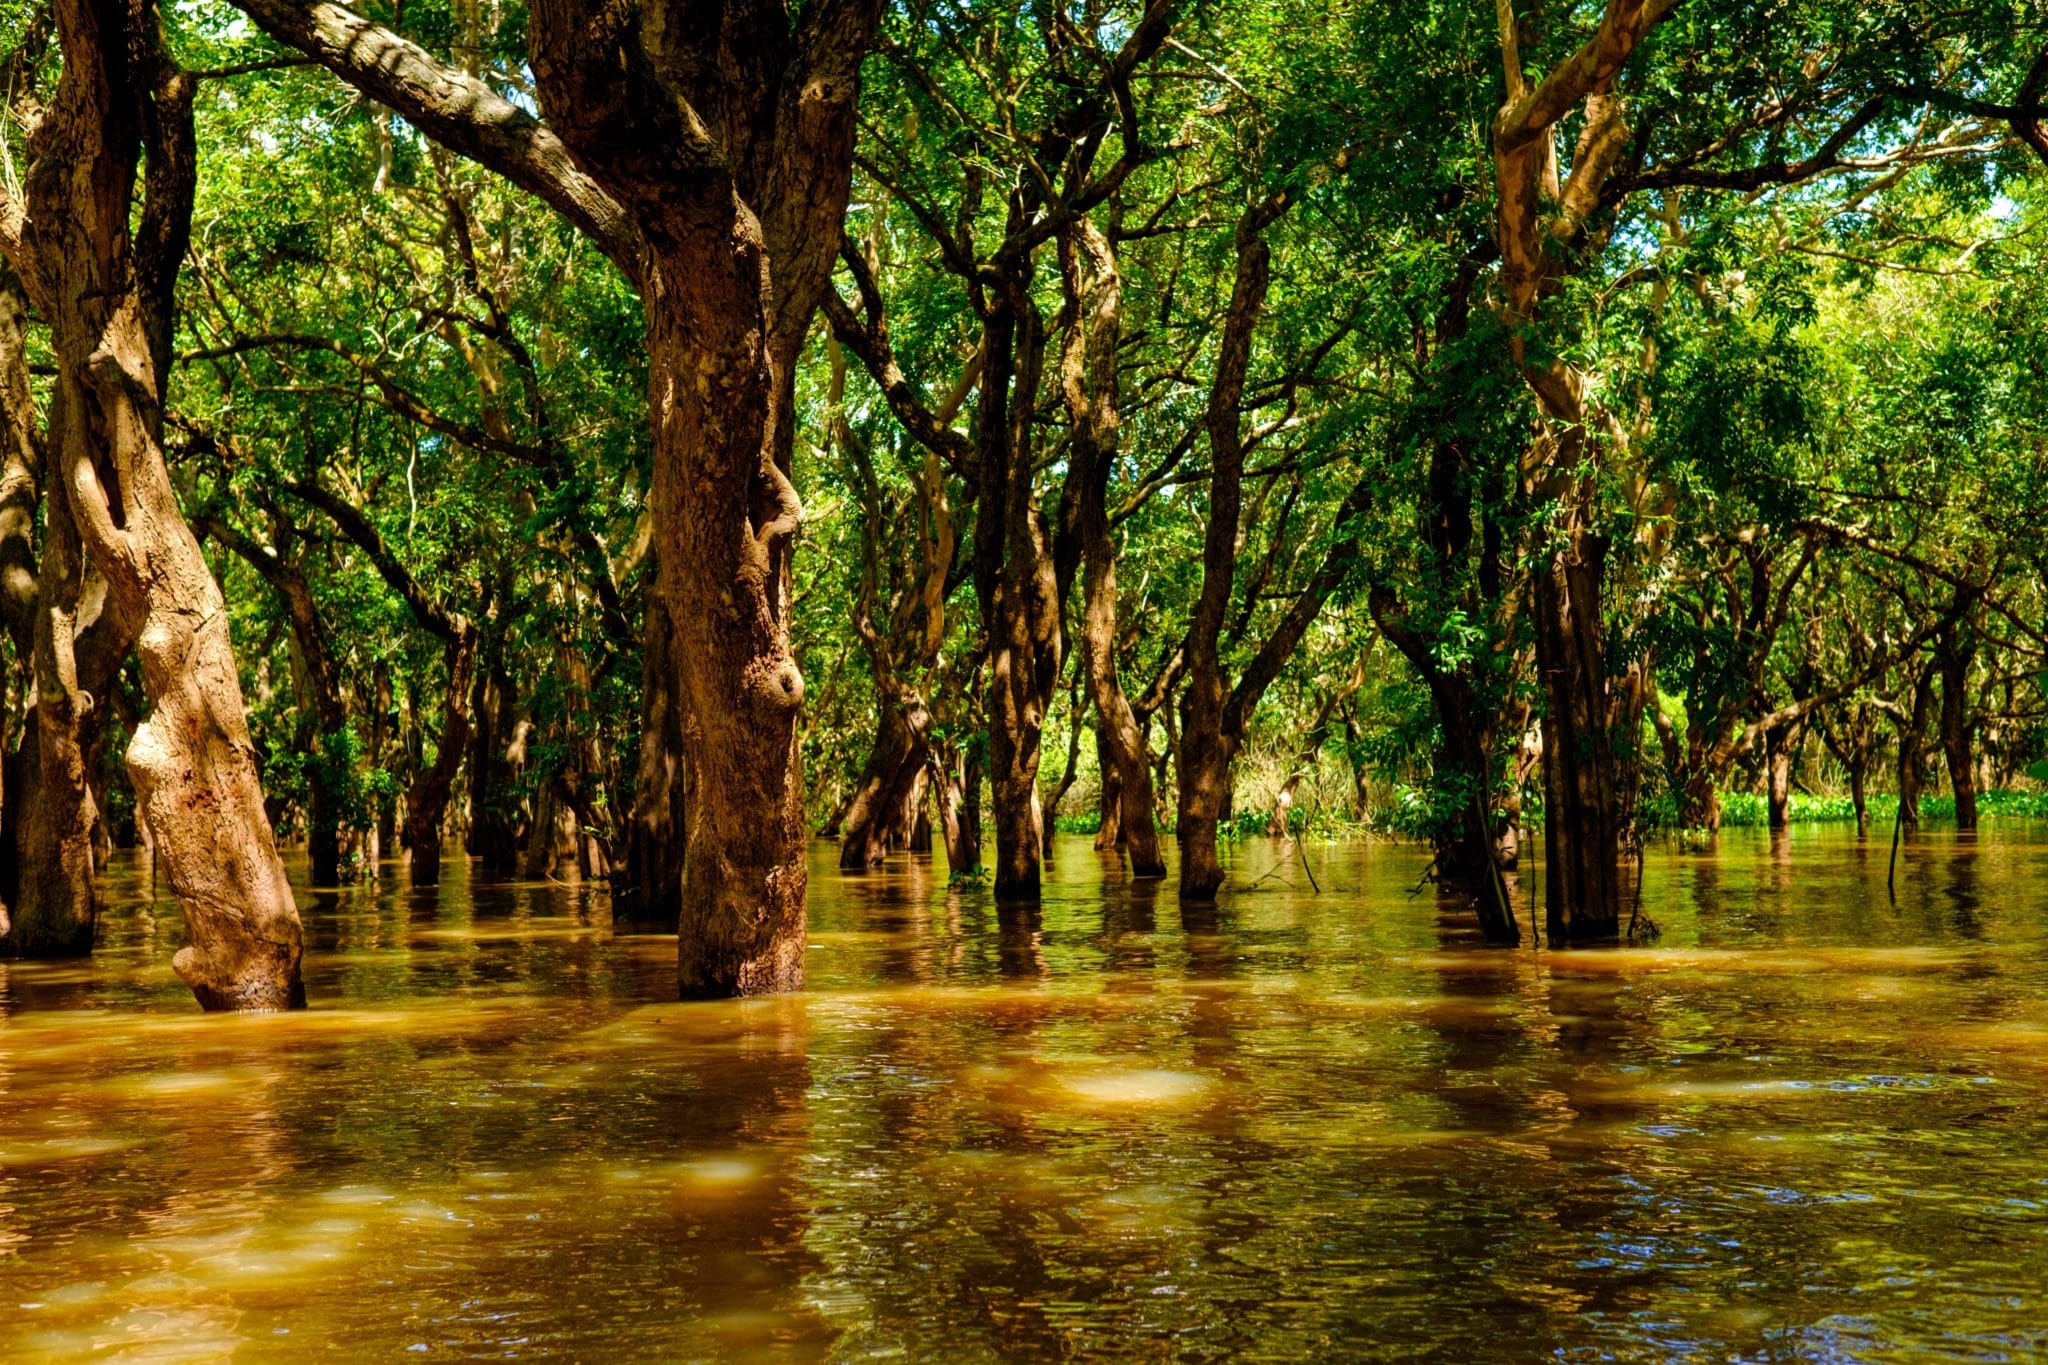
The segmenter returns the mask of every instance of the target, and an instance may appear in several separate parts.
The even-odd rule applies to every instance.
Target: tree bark
[[[982,775],[978,756],[973,750],[954,750],[941,762],[936,754],[931,765],[949,871],[955,877],[978,875],[982,866],[980,853],[982,841],[980,790]]]
[[[301,926],[263,805],[221,593],[177,504],[161,446],[163,382],[168,367],[172,286],[188,240],[196,157],[191,120],[192,81],[165,56],[155,16],[138,0],[62,0],[55,6],[65,65],[56,98],[33,137],[17,263],[53,330],[64,435],[51,452],[54,482],[61,479],[83,547],[106,581],[122,617],[139,622],[138,647],[150,709],[128,745],[127,764],[142,815],[185,915],[188,940],[173,964],[207,1009],[272,1009],[303,1005]],[[145,142],[148,148],[147,189],[138,222],[130,215]]]
[[[1093,845],[1098,852],[1116,851],[1124,842],[1122,831],[1122,809],[1123,801],[1120,778],[1107,736],[1103,733],[1104,725],[1098,713],[1097,724],[1097,761],[1099,786],[1098,801],[1099,823]],[[1147,773],[1149,779],[1150,771],[1148,763]]]
[[[1205,414],[1212,461],[1200,591],[1187,641],[1188,679],[1182,702],[1177,835],[1181,848],[1180,895],[1191,900],[1213,899],[1225,878],[1216,847],[1219,822],[1227,797],[1233,746],[1223,727],[1227,693],[1219,653],[1219,640],[1233,585],[1242,499],[1242,480],[1246,450],[1241,428],[1241,409],[1254,334],[1271,281],[1270,248],[1261,234],[1283,211],[1286,200],[1275,197],[1242,214],[1234,232],[1235,274]]]
[[[843,820],[839,864],[843,871],[860,871],[883,863],[900,813],[930,754],[926,738],[931,721],[920,700],[914,708],[894,705],[884,697],[875,740]]]
[[[35,744],[24,746],[24,759],[33,753],[36,766],[32,788],[25,792],[18,841],[18,885],[13,928],[4,945],[10,954],[34,958],[81,956],[91,952],[100,900],[95,878],[93,832],[97,814],[86,758],[91,748],[84,721],[96,702],[79,684],[76,654],[85,565],[62,482],[53,482],[39,581],[33,659]],[[60,410],[54,435],[62,436],[66,416]]]

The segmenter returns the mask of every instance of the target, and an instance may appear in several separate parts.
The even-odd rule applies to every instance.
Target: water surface
[[[1061,845],[1039,916],[1008,915],[921,860],[849,880],[821,845],[812,869],[810,991],[800,998],[684,1005],[673,1002],[673,943],[612,933],[603,894],[574,886],[450,882],[414,892],[396,868],[372,888],[306,894],[309,1012],[270,1018],[202,1017],[167,965],[182,931],[175,905],[150,897],[146,864],[116,864],[101,952],[84,964],[0,964],[0,1354],[19,1359],[269,1359],[311,1353],[602,1358],[1141,1357],[1772,1360],[2023,1359],[2048,1353],[2048,831],[2012,824],[1973,842],[1934,833],[1906,851],[1895,910],[1884,895],[1886,847],[1824,829],[1777,839],[1730,833],[1711,854],[1652,853],[1643,905],[1665,931],[1654,946],[1567,954],[1481,949],[1469,917],[1425,887],[1418,853],[1388,844],[1309,845],[1317,889],[1276,844],[1246,843],[1220,906],[1183,911],[1167,888],[1130,886],[1079,839]]]

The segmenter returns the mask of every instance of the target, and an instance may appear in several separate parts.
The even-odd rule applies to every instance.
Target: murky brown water
[[[117,867],[104,950],[87,965],[0,965],[0,1353],[19,1358],[272,1358],[310,1353],[615,1358],[1147,1356],[1774,1359],[2027,1358],[2048,1346],[2048,831],[2013,825],[1973,845],[1934,835],[1908,851],[1895,912],[1884,897],[1885,849],[1828,832],[1725,838],[1719,854],[1653,857],[1645,904],[1667,931],[1657,947],[1561,955],[1481,951],[1416,883],[1423,859],[1392,845],[1311,846],[1320,895],[1294,866],[1246,888],[1279,854],[1253,842],[1221,907],[1203,916],[1111,879],[1082,840],[1062,847],[1041,918],[1015,921],[921,865],[845,881],[822,848],[814,869],[811,993],[796,999],[684,1006],[671,1001],[673,946],[613,934],[594,893],[540,885],[381,889],[310,897],[309,1012],[284,1018],[203,1018],[168,969],[180,924],[130,865]]]

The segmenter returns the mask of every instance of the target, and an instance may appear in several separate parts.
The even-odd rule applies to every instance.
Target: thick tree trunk
[[[65,62],[58,96],[32,140],[22,255],[39,307],[53,329],[64,437],[51,454],[84,546],[125,618],[139,622],[138,648],[150,709],[128,744],[127,764],[141,813],[185,916],[188,941],[173,960],[178,972],[208,1009],[267,1009],[303,1005],[301,926],[266,817],[221,593],[177,504],[160,441],[172,284],[187,241],[196,161],[191,121],[192,81],[168,63],[154,17],[139,1],[61,0],[56,9]],[[132,209],[136,173],[145,137],[150,143],[148,194],[136,224]]]
[[[687,835],[679,910],[679,989],[684,996],[762,993],[801,985],[806,870],[795,714],[804,690],[787,639],[788,553],[801,515],[789,477],[795,364],[833,270],[850,185],[858,72],[880,18],[879,0],[819,0],[794,17],[786,5],[734,0],[711,23],[656,0],[606,6],[587,0],[535,0],[530,21],[530,61],[547,125],[476,80],[339,7],[246,0],[246,9],[267,28],[437,138],[553,204],[635,281],[647,319],[654,470],[651,507],[662,594],[675,634],[674,674],[686,721]]]
[[[1604,550],[1591,536],[1574,535],[1571,544],[1533,574],[1538,665],[1544,689],[1543,744],[1546,929],[1553,946],[1603,941],[1619,935],[1621,898],[1613,736],[1608,733],[1609,707],[1601,633],[1601,584]]]
[[[685,998],[796,990],[802,985],[806,870],[796,714],[804,689],[786,634],[787,555],[800,510],[777,453],[776,424],[793,422],[787,378],[770,359],[761,326],[767,266],[749,217],[724,238],[688,238],[664,266],[665,291],[649,293],[648,321],[657,426],[653,503],[662,557],[659,582],[674,630],[685,705],[694,722],[687,750],[688,830],[679,913],[678,989]]]
[[[924,766],[920,765],[905,782],[896,805],[893,842],[904,851],[912,853],[929,853],[931,848],[929,820],[926,815],[928,776]]]
[[[805,689],[788,640],[789,556],[802,513],[790,478],[796,362],[833,268],[850,182],[858,67],[880,15],[877,0],[820,0],[795,21],[783,5],[734,3],[710,26],[652,6],[652,22],[617,24],[587,0],[547,0],[534,6],[531,58],[543,104],[581,168],[614,195],[645,241],[642,275],[654,427],[651,505],[663,597],[674,629],[687,716],[688,823],[679,919],[678,991],[686,998],[796,990],[803,982],[806,870],[797,714]]]

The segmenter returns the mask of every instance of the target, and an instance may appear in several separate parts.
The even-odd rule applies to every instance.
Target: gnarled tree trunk
[[[62,0],[55,6],[65,65],[56,99],[33,136],[18,264],[52,330],[58,358],[62,438],[52,449],[52,483],[61,478],[80,538],[124,618],[139,622],[138,647],[150,709],[130,741],[126,760],[140,810],[186,918],[188,940],[173,963],[206,1009],[264,1009],[303,1005],[301,926],[265,812],[220,590],[178,506],[161,447],[163,384],[168,365],[172,285],[187,242],[196,161],[191,123],[192,81],[168,62],[153,12],[137,0]],[[130,212],[145,139],[148,144],[148,190],[135,234]]]

